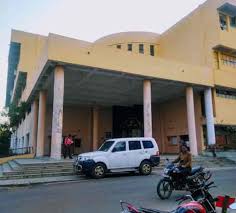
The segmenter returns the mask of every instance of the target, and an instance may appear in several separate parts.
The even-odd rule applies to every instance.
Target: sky
[[[5,103],[6,84],[9,46],[11,33],[11,29],[15,29],[47,36],[49,32],[92,42],[103,36],[117,32],[130,31],[146,31],[162,33],[196,8],[206,0],[0,0],[0,110],[4,107]]]

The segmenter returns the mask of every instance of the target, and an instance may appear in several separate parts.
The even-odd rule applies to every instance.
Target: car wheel
[[[97,163],[94,167],[92,171],[92,177],[98,179],[102,178],[104,177],[106,173],[106,169],[105,165],[101,163]]]
[[[148,161],[143,161],[140,166],[139,169],[140,174],[143,175],[149,175],[152,171],[152,167],[150,162]]]

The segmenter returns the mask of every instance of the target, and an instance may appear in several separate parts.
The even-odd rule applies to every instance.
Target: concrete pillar
[[[34,154],[36,154],[37,140],[37,136],[38,120],[38,100],[34,100],[34,101],[31,106],[32,110],[32,120],[31,137],[30,135],[31,139],[31,145],[33,150],[32,150]]]
[[[11,136],[10,145],[10,149],[13,150],[14,148],[14,133],[12,133]]]
[[[143,85],[143,106],[144,124],[144,137],[152,137],[152,111],[151,107],[152,102],[151,97],[151,81],[149,80],[144,80]]]
[[[195,118],[194,101],[193,88],[191,87],[187,87],[186,90],[186,95],[187,111],[188,129],[189,134],[190,150],[192,154],[193,155],[197,156],[198,154],[197,144],[196,129]]]
[[[45,132],[46,114],[46,99],[47,95],[46,91],[40,91],[39,96],[38,116],[37,135],[37,142],[36,157],[42,157],[44,154],[44,146]]]
[[[93,151],[97,150],[98,148],[98,128],[99,112],[99,108],[97,107],[93,107]]]
[[[214,119],[213,111],[212,98],[212,93],[211,88],[207,88],[204,92],[205,108],[206,119],[207,133],[208,145],[214,145],[216,142],[215,134]]]
[[[61,149],[62,139],[63,119],[63,113],[64,93],[64,68],[61,66],[56,66],[54,72],[54,86],[53,99],[52,128],[51,147],[51,158],[57,159],[61,159]]]

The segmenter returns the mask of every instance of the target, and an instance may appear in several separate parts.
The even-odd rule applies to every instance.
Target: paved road
[[[160,176],[157,172],[152,175],[147,177],[126,175],[109,177],[102,180],[85,180],[80,182],[37,185],[29,187],[14,188],[8,189],[0,189],[0,212],[3,213],[65,213],[115,213],[120,211],[119,201],[123,200],[131,202],[139,206],[139,205],[168,210],[174,209],[176,205],[175,198],[184,193],[174,193],[172,197],[169,201],[161,201],[156,195],[156,185]],[[213,177],[218,187],[212,191],[215,195],[222,194],[228,194],[232,196],[236,196],[236,170],[225,170],[223,171],[215,171]]]

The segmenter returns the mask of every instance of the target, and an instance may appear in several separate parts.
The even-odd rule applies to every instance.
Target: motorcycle
[[[234,203],[230,205],[229,208],[233,210],[236,210],[236,203]]]
[[[217,200],[217,198],[213,198],[213,197],[209,191],[212,188],[217,187],[213,184],[215,183],[213,181],[207,184],[205,184],[205,183],[197,189],[191,192],[191,195],[185,195],[179,198],[179,199],[182,202],[189,199],[193,202],[197,202],[201,204],[204,208],[206,213],[216,213],[216,210],[215,203]]]
[[[168,158],[167,160],[166,166],[164,169],[163,173],[163,177],[159,182],[157,186],[157,192],[158,196],[162,199],[166,199],[170,198],[171,195],[173,190],[189,191],[192,192],[196,190],[210,179],[212,175],[210,171],[205,171],[205,170],[202,166],[193,167],[190,174],[186,177],[181,173],[181,168],[169,162]]]
[[[133,205],[126,202],[121,201],[120,204],[122,209],[122,213],[216,213],[215,202],[216,201],[209,192],[209,189],[216,186],[211,186],[215,183],[213,182],[212,182],[208,184],[205,184],[198,189],[192,192],[191,195],[186,195],[182,196],[175,201],[179,201],[179,203],[178,207],[174,210],[169,212],[156,209],[150,209],[141,207],[139,208],[134,207]],[[190,200],[189,202],[185,202],[185,201]]]

